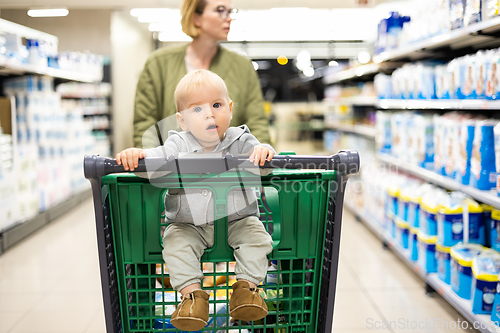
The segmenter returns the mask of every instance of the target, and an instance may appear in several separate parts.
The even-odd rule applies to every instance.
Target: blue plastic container
[[[437,269],[438,277],[443,281],[448,284],[450,284],[451,275],[450,272],[450,247],[441,246],[438,242],[436,245],[436,249]]]
[[[404,249],[408,249],[409,243],[409,224],[397,217],[396,217],[394,221],[394,223],[396,227],[396,239],[399,245],[403,247]]]
[[[490,314],[492,311],[498,281],[498,277],[500,266],[500,253],[490,249],[485,251],[481,255],[474,257],[472,264],[473,279],[472,286],[472,312],[475,314]]]
[[[438,242],[443,245],[449,247],[465,241],[472,243],[485,245],[485,231],[483,210],[480,204],[458,192],[454,192],[443,201],[438,212]],[[464,238],[464,230],[466,223],[464,223],[464,218],[468,218],[468,240]],[[468,210],[468,214],[464,212],[464,205]]]
[[[495,294],[493,306],[492,305],[491,317],[490,317],[492,321],[496,326],[500,326],[500,282],[498,282],[496,288],[496,294]]]
[[[451,254],[450,267],[451,278],[450,283],[453,291],[459,296],[465,299],[471,299],[472,277],[472,261],[474,257],[480,254],[484,250],[483,246],[476,244],[457,244],[451,248],[450,253]]]
[[[437,236],[433,236],[427,235],[419,231],[417,235],[418,245],[418,264],[422,270],[426,273],[433,273],[437,272],[437,262],[436,258],[435,251]]]
[[[495,161],[494,132],[494,128],[498,123],[498,121],[488,120],[477,123],[475,130],[475,135],[473,145],[473,149],[471,161],[471,170],[470,185],[476,187],[481,190],[490,190],[496,188],[496,177],[497,177]]]
[[[494,209],[491,214],[491,239],[491,248],[500,251],[500,210]]]
[[[409,231],[408,246],[410,250],[410,260],[415,261],[419,260],[418,259],[418,239],[417,235],[418,233],[418,229],[412,228],[410,228]]]
[[[481,204],[481,208],[483,209],[483,218],[485,229],[485,244],[483,244],[487,247],[493,248],[492,245],[492,238],[491,234],[492,228],[492,215],[493,207],[485,204]],[[499,249],[495,248],[494,249],[498,251],[498,250]]]

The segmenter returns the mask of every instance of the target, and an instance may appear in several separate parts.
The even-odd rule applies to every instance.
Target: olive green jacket
[[[134,147],[151,148],[162,145],[168,136],[168,131],[178,129],[175,119],[176,108],[174,98],[174,92],[178,83],[186,73],[185,58],[186,49],[189,43],[179,47],[163,48],[152,53],[148,59],[138,81],[135,98],[134,117]],[[233,117],[230,125],[235,127],[244,124],[248,126],[252,134],[262,143],[270,143],[267,118],[264,111],[261,87],[256,73],[249,59],[219,46],[219,50],[213,59],[209,69],[219,75],[225,82],[228,89],[229,95],[233,102]]]

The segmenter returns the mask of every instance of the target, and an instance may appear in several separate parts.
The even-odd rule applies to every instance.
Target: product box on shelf
[[[464,22],[464,25],[467,26],[481,21],[481,0],[465,0]]]
[[[7,172],[3,172],[2,177],[0,177],[0,232],[7,229],[15,224],[19,221],[18,215],[19,215],[17,203],[18,203],[18,197],[17,193],[18,191],[17,174],[17,170],[11,170]]]
[[[497,124],[494,128],[494,138],[495,156],[496,176],[496,187],[497,193],[500,197],[500,124]]]
[[[472,312],[475,314],[490,314],[492,311],[498,281],[498,277],[500,266],[500,254],[493,250],[487,250],[473,258],[472,265],[473,278],[472,285]]]
[[[471,160],[473,145],[474,136],[477,120],[473,119],[464,119],[461,124],[460,138],[459,139],[460,143],[455,146],[456,151],[455,158],[457,162],[455,172],[456,170],[456,180],[460,182],[465,185],[468,185],[470,180]]]
[[[376,140],[377,150],[384,153],[390,153],[391,151],[393,139],[391,129],[391,114],[387,112],[377,111],[376,114]]]
[[[400,246],[404,248],[404,249],[408,249],[409,245],[409,227],[408,223],[407,223],[398,217],[395,217],[394,221],[396,229],[396,240]]]
[[[492,238],[491,234],[492,230],[492,210],[495,209],[491,206],[486,204],[481,204],[481,207],[483,211],[483,218],[485,229],[485,240],[484,245],[487,247],[495,249],[492,244]]]
[[[17,205],[18,217],[20,221],[26,221],[36,216],[39,212],[39,193],[37,167],[38,155],[38,147],[33,143],[29,144],[19,144],[16,154],[17,162],[16,160],[17,171],[19,176],[17,180],[18,191],[17,194],[19,199]]]
[[[414,130],[410,132],[410,162],[426,169],[432,169],[434,162],[434,126],[432,117],[426,116],[420,114],[416,114],[413,116],[414,126]],[[414,148],[411,146],[414,145]]]
[[[435,251],[436,246],[437,236],[433,236],[427,235],[420,230],[417,235],[418,247],[418,263],[421,269],[426,273],[435,273],[437,270],[437,263]]]
[[[481,190],[490,190],[495,189],[497,174],[496,172],[494,127],[500,123],[496,120],[485,120],[477,123],[475,131],[471,161],[471,172],[470,185],[476,187]]]
[[[459,192],[454,192],[442,198],[438,212],[438,228],[437,232],[439,244],[450,247],[461,242],[469,243],[468,242],[485,245],[485,230],[483,209],[479,203]]]
[[[486,20],[498,15],[499,13],[499,0],[482,0],[481,7],[481,16],[483,20]]]
[[[436,236],[438,233],[437,216],[441,201],[446,196],[446,192],[439,188],[435,188],[432,190],[427,192],[421,197],[420,204],[420,212],[419,227],[422,232],[428,235],[432,236]]]
[[[436,245],[436,249],[437,269],[438,277],[443,281],[448,284],[450,284],[450,252],[450,248],[437,243]]]
[[[491,228],[490,232],[491,248],[500,251],[500,210],[494,208],[491,212]]]
[[[410,251],[410,260],[415,261],[419,260],[418,259],[418,239],[417,235],[418,233],[418,229],[410,227],[409,231],[408,242],[408,247]]]
[[[482,246],[477,244],[461,244],[461,243],[452,247],[450,251],[451,256],[450,267],[450,283],[453,291],[459,296],[465,299],[471,299],[472,277],[472,259],[486,249]]]

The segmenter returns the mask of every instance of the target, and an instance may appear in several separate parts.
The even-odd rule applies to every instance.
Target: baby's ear
[[[187,131],[188,129],[185,123],[181,113],[179,112],[176,113],[176,118],[179,125],[183,131]]]
[[[231,100],[229,100],[229,109],[231,117],[231,120],[233,115],[232,113],[233,105],[233,101]]]

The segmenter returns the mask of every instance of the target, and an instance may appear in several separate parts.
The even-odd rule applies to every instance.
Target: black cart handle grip
[[[211,156],[203,157],[188,154],[181,157],[170,156],[166,158],[148,158],[139,160],[138,167],[134,169],[134,172],[147,172],[148,170],[161,171],[179,172],[187,174],[192,173],[220,173],[240,167],[249,168],[250,164],[248,156],[236,156],[229,154],[222,154],[216,157]],[[296,155],[275,155],[271,161],[266,161],[264,165],[258,168],[314,169],[320,169],[333,170],[348,174],[355,174],[359,172],[360,164],[359,152],[353,150],[346,150],[330,156]],[[90,179],[96,179],[112,173],[127,173],[131,171],[125,170],[122,165],[118,165],[115,159],[108,158],[95,155],[86,155],[84,159],[84,170],[85,178]]]

